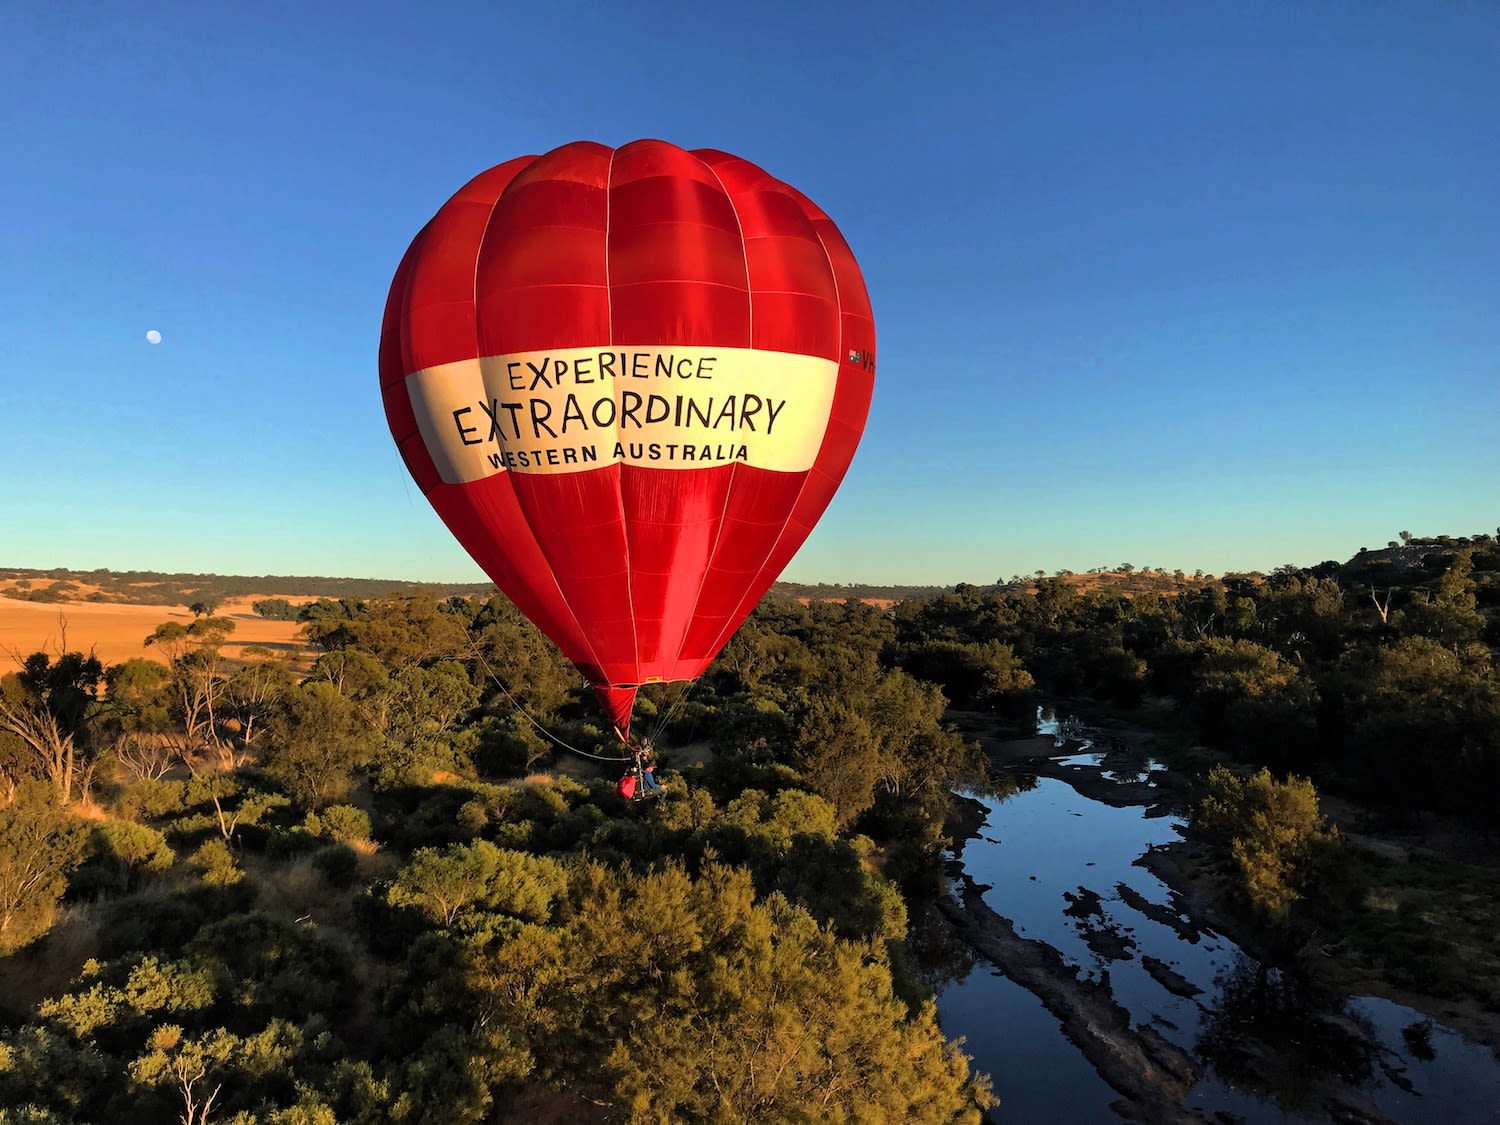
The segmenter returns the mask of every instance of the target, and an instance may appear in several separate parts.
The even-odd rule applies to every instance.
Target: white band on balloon
[[[487,357],[436,366],[407,375],[406,385],[424,443],[445,483],[476,481],[497,472],[568,473],[619,463],[667,469],[694,469],[738,463],[780,471],[806,471],[813,464],[828,424],[838,372],[836,361],[806,355],[741,348],[615,347],[561,349]]]

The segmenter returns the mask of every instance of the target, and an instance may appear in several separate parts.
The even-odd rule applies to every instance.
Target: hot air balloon
[[[506,596],[581,669],[623,740],[639,684],[697,679],[768,589],[824,512],[852,460],[868,412],[874,381],[875,337],[871,306],[857,262],[833,222],[804,195],[747,161],[714,149],[687,151],[657,139],[616,148],[583,141],[491,167],[460,189],[416,236],[395,274],[384,317],[379,365],[388,424],[408,469],[444,523]]]

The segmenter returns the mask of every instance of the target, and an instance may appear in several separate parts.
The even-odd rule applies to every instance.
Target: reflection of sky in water
[[[967,1038],[962,1050],[972,1057],[972,1067],[990,1075],[1001,1104],[989,1113],[997,1123],[1013,1122],[1055,1125],[1086,1125],[1118,1119],[1107,1107],[1119,1097],[1063,1035],[1057,1019],[1030,993],[993,970],[981,960],[966,980],[945,990],[939,999],[941,1023],[946,1036]]]
[[[1172,930],[1121,902],[1116,887],[1123,882],[1153,904],[1171,907],[1172,893],[1159,879],[1133,862],[1151,846],[1179,841],[1179,817],[1148,818],[1141,807],[1114,808],[1082,797],[1063,781],[1040,777],[1035,788],[1002,802],[985,801],[989,814],[979,840],[969,842],[963,854],[965,869],[977,882],[990,885],[984,901],[1000,915],[1014,920],[1021,935],[1048,943],[1094,980],[1107,968],[1115,996],[1137,1023],[1151,1022],[1169,1040],[1190,1049],[1198,1031],[1199,1009],[1196,1002],[1171,995],[1144,970],[1140,958],[1144,953],[1156,957],[1211,995],[1215,974],[1233,961],[1235,948],[1216,934],[1205,933],[1195,945],[1181,940]],[[1087,947],[1083,934],[1102,925],[1112,926],[1137,945],[1129,960],[1108,960]],[[1064,914],[1064,892],[1076,894],[1081,886],[1099,894],[1104,918],[1077,919]]]
[[[1026,937],[1047,942],[1091,978],[1107,969],[1116,1000],[1129,1011],[1135,1024],[1150,1024],[1168,1040],[1192,1052],[1203,1024],[1203,1008],[1216,1002],[1215,976],[1234,965],[1238,952],[1232,942],[1207,930],[1193,943],[1124,903],[1116,889],[1123,882],[1150,903],[1172,907],[1171,889],[1133,861],[1153,846],[1178,841],[1179,817],[1147,817],[1142,807],[1115,808],[1083,797],[1064,782],[1042,777],[1035,788],[1002,801],[986,799],[987,823],[962,851],[963,867],[976,882],[989,885],[984,901]],[[951,1035],[966,1035],[977,1066],[991,1074],[1002,1103],[995,1120],[1062,1122],[1110,1120],[1108,1090],[1037,999],[1009,981],[986,972],[982,960],[968,979],[948,987],[938,999],[944,1028]],[[1377,1069],[1364,1095],[1399,1122],[1500,1125],[1500,1065],[1487,1049],[1469,1044],[1439,1025],[1432,1029],[1433,1062],[1412,1058],[1401,1029],[1422,1019],[1419,1013],[1387,1001],[1359,997],[1349,1007],[1371,1021],[1384,1047],[1384,1065],[1416,1089],[1413,1095]],[[1190,1095],[1188,1105],[1210,1115],[1224,1109],[1254,1123],[1293,1123],[1311,1119],[1283,1112],[1269,1102],[1232,1088],[1210,1071]],[[1205,991],[1193,1001],[1172,995],[1143,969],[1141,956],[1152,955]],[[1086,946],[1084,931],[1107,925],[1136,944],[1127,960],[1109,960]],[[1075,919],[1064,914],[1064,891],[1076,894],[1081,886],[1099,894],[1104,918]],[[1104,755],[1088,753],[1066,759],[1081,765],[1101,765]],[[1081,1067],[1092,1083],[1074,1076]]]
[[[1416,1093],[1409,1094],[1387,1079],[1369,1095],[1387,1113],[1410,1121],[1441,1122],[1447,1125],[1493,1125],[1500,1122],[1500,1066],[1489,1049],[1469,1042],[1440,1024],[1433,1024],[1430,1032],[1431,1060],[1418,1059],[1407,1050],[1402,1031],[1424,1017],[1410,1009],[1380,997],[1357,997],[1349,1005],[1373,1025],[1382,1043],[1400,1053],[1385,1060]],[[1420,1106],[1420,1114],[1413,1114],[1412,1105]]]

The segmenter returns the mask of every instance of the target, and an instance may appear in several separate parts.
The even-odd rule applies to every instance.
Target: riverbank
[[[1369,973],[1351,973],[1340,943],[1326,942],[1302,953],[1322,963],[1308,966],[1324,985],[1345,996],[1383,997],[1410,1011],[1394,1051],[1362,1014],[1372,1001],[1323,997],[1294,1016],[1302,1025],[1287,1043],[1266,1043],[1244,1017],[1245,990],[1273,995],[1273,1007],[1302,986],[1273,968],[1269,940],[1225,909],[1206,846],[1159,832],[1133,865],[1163,883],[1172,896],[1166,905],[1101,872],[1083,875],[1093,888],[1063,889],[1058,911],[1076,930],[1061,952],[1034,934],[1040,928],[1034,906],[1023,905],[1026,874],[1005,876],[996,891],[971,877],[966,845],[987,850],[1019,829],[1008,812],[986,825],[995,804],[961,800],[950,828],[956,843],[949,870],[952,893],[939,904],[957,936],[1000,972],[1039,999],[1099,1076],[1121,1095],[1113,1110],[1126,1118],[1147,1121],[1201,1120],[1226,1081],[1251,1099],[1271,1097],[1285,1109],[1281,1091],[1291,1084],[1299,1109],[1321,1119],[1362,1122],[1415,1119],[1388,1115],[1393,1088],[1402,1089],[1408,1072],[1430,1085],[1435,1079],[1399,1050],[1401,1034],[1421,1035],[1420,1015],[1493,1051],[1500,1042],[1500,1018],[1472,999],[1422,996]],[[1059,780],[1080,797],[1151,819],[1180,816],[1191,796],[1191,778],[1154,761],[1119,730],[1074,728],[1064,737],[993,738],[984,746],[996,771]],[[1173,932],[1185,944],[1226,940],[1245,957],[1217,996],[1199,971],[1196,983],[1177,969],[1185,967],[1148,952],[1155,938],[1136,931],[1153,923]],[[1349,1072],[1301,1066],[1298,1034],[1330,1038],[1362,1064]],[[1201,1031],[1157,1031],[1151,1021],[1173,1030],[1174,1024],[1141,1007],[1141,975],[1181,1001],[1178,1007]],[[1087,833],[1091,806],[1064,804],[1086,820],[1067,822]],[[1007,915],[1016,912],[1029,923],[1023,928]],[[1382,1089],[1377,1106],[1367,1089]]]
[[[1433,917],[1433,910],[1402,910],[1398,890],[1436,881],[1425,869],[1439,868],[1441,885],[1431,888],[1431,895],[1449,900],[1437,905],[1481,916],[1463,919],[1464,928],[1496,933],[1500,871],[1472,861],[1494,859],[1494,847],[1464,837],[1445,821],[1433,821],[1419,830],[1409,826],[1387,835],[1372,827],[1379,818],[1352,800],[1320,796],[1320,808],[1353,852],[1352,860],[1371,884],[1364,897],[1393,929],[1389,934],[1360,934],[1360,941],[1317,935],[1297,957],[1298,966],[1315,987],[1342,993],[1378,996],[1438,1020],[1500,1056],[1500,1016],[1487,992],[1449,988],[1443,996],[1409,986],[1412,971],[1398,960],[1407,945],[1424,945],[1429,937],[1450,938],[1461,922]],[[1187,807],[1195,781],[1181,770],[1153,761],[1149,782],[1120,784],[1119,775],[1144,770],[1155,747],[1155,735],[1145,728],[1113,723],[1078,728],[1060,742],[1052,735],[996,741],[990,760],[992,768],[1058,778],[1087,798],[1113,805],[1145,805],[1157,816]],[[1274,945],[1258,927],[1225,907],[1226,892],[1206,845],[1187,839],[1155,848],[1137,862],[1182,897],[1184,908],[1261,960],[1275,960]],[[1455,955],[1456,970],[1478,975],[1493,967],[1493,948]],[[1201,748],[1195,756],[1205,763],[1224,758]],[[1383,946],[1394,946],[1388,966],[1378,958]]]

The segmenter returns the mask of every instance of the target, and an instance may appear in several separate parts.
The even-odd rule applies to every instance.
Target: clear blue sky
[[[0,263],[0,565],[471,580],[480,576],[404,475],[380,410],[375,353],[385,292],[406,244],[443,201],[474,173],[510,157],[585,138],[618,145],[643,136],[734,151],[803,189],[836,219],[861,261],[876,309],[881,361],[869,428],[841,493],[785,576],[798,580],[944,584],[1124,562],[1218,572],[1342,558],[1397,535],[1493,531],[1500,505],[1500,9],[1490,3],[755,3],[55,4],[24,0],[9,7],[0,46]]]

